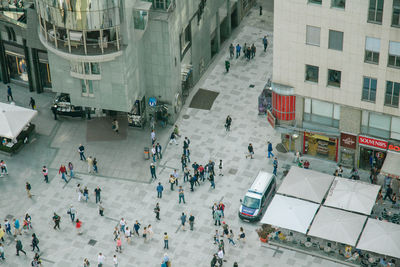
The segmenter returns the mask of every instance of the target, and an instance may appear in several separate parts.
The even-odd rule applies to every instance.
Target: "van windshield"
[[[260,200],[258,199],[253,198],[246,196],[245,196],[243,201],[242,204],[242,205],[247,207],[250,208],[254,209],[258,209],[260,205]]]

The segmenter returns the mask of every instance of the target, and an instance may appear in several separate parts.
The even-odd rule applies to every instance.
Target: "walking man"
[[[230,131],[230,129],[232,121],[231,117],[228,115],[226,119],[226,121],[225,125],[226,131]]]
[[[222,173],[223,165],[222,160],[220,160],[219,165],[219,176],[223,176],[223,171]]]
[[[98,267],[102,267],[105,261],[105,256],[100,252],[98,256]]]
[[[249,153],[250,154],[246,155],[246,160],[249,156],[252,160],[253,159],[254,151],[252,144],[250,143],[248,147],[248,151]]]
[[[264,52],[266,52],[266,51],[268,44],[267,36],[264,36],[263,41],[264,48]]]
[[[179,204],[181,203],[181,199],[185,205],[184,193],[184,191],[182,187],[182,186],[179,186]]]
[[[156,173],[156,169],[154,163],[151,163],[150,168],[151,176],[152,180],[153,178],[156,179],[157,179]]]
[[[78,152],[80,156],[80,160],[84,161],[83,160],[87,161],[86,160],[86,158],[84,154],[85,149],[83,145],[81,143],[78,148]]]
[[[168,244],[168,238],[169,240],[167,232],[164,232],[164,249],[169,249]]]
[[[233,59],[234,55],[234,51],[235,49],[232,43],[231,43],[229,47],[230,57],[230,59]]]
[[[227,60],[226,59],[225,64],[226,72],[229,73],[230,66],[230,62]]]
[[[236,49],[236,60],[239,56],[240,58],[241,46],[239,44],[237,44]]]
[[[151,149],[151,154],[153,162],[156,162],[156,149],[154,143]]]
[[[159,203],[156,203],[156,208],[155,206],[154,211],[156,214],[156,219],[159,220],[160,220],[160,216],[159,218],[160,214],[160,210]]]
[[[178,144],[176,140],[175,135],[175,134],[173,131],[170,136],[170,139],[169,144],[172,144],[174,142],[177,146]]]
[[[251,58],[252,60],[255,56],[256,52],[256,48],[254,44],[254,42],[251,47]]]
[[[181,220],[182,230],[185,231],[186,216],[183,211],[182,214],[180,218]]]
[[[13,102],[14,100],[12,95],[12,91],[10,85],[8,85],[7,88],[7,101],[10,102],[10,97]]]
[[[211,188],[215,189],[214,174],[212,173],[210,173],[208,180],[209,180],[211,184],[210,187],[213,187]]]
[[[75,221],[75,217],[76,213],[77,213],[75,207],[74,209],[73,205],[70,205],[70,207],[67,213],[69,214],[72,222],[73,222]]]
[[[387,200],[386,199],[388,196],[390,201],[391,198],[393,193],[393,190],[389,184],[386,190],[385,196],[384,196],[383,200]]]
[[[30,99],[29,106],[34,110],[36,107],[35,101],[32,96],[31,98],[30,96]]]
[[[52,218],[55,224],[54,227],[55,230],[57,228],[60,229],[60,225],[58,224],[60,224],[60,220],[61,220],[60,216],[58,216],[54,211],[54,215],[53,218]]]
[[[19,256],[19,251],[23,252],[26,256],[26,252],[23,250],[23,246],[21,241],[17,239],[15,240],[16,242],[16,256]]]
[[[194,222],[195,218],[192,214],[190,214],[189,221],[190,226],[190,230],[193,231]]]
[[[99,201],[100,203],[101,197],[101,190],[98,185],[97,187],[94,191],[96,199],[96,205]]]
[[[157,188],[156,186],[157,194],[157,198],[161,198],[160,199],[162,198],[162,193],[164,189],[160,182],[159,181]]]
[[[32,251],[36,250],[34,249],[36,248],[39,253],[40,251],[40,250],[38,246],[39,242],[39,239],[37,238],[35,233],[33,233],[32,236]]]
[[[67,184],[68,182],[66,178],[66,175],[67,173],[65,165],[61,165],[59,169],[59,175],[60,173],[62,177],[61,177]]]
[[[42,173],[44,177],[44,181],[47,183],[49,183],[48,178],[48,170],[46,166],[43,166],[42,171]]]
[[[155,148],[156,148],[156,151],[157,159],[162,159],[162,147],[158,142]]]
[[[268,153],[268,158],[272,157],[270,156],[274,157],[274,154],[272,153],[273,149],[272,144],[271,145],[270,141],[268,141],[268,145],[267,149]]]
[[[155,132],[154,129],[151,131],[151,137],[152,145],[154,145],[156,138]]]
[[[278,163],[277,157],[275,157],[273,162],[273,166],[274,170],[273,168],[273,173],[276,177],[277,173]]]
[[[215,225],[219,224],[217,225],[221,226],[221,220],[220,222],[222,215],[222,214],[221,210],[218,210],[218,209],[214,211],[214,217]]]
[[[26,187],[25,185],[26,189],[28,198],[31,198],[32,196],[30,192],[31,188],[31,187],[30,183],[26,182]]]

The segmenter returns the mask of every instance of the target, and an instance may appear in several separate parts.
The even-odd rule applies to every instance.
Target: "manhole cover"
[[[250,88],[254,88],[256,86],[254,84],[250,84],[249,86]]]
[[[186,114],[181,117],[184,119],[189,119],[190,117],[190,116]]]
[[[90,239],[88,243],[89,245],[93,246],[98,242],[96,240],[92,239]]]
[[[238,170],[236,169],[231,168],[229,171],[229,174],[236,175],[236,174]]]
[[[6,219],[10,221],[10,220],[14,218],[14,216],[12,215],[8,215],[7,214]]]

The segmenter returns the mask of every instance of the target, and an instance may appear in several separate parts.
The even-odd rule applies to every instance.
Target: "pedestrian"
[[[217,254],[213,254],[213,255],[210,265],[211,263],[211,267],[216,267],[217,261]]]
[[[148,240],[152,240],[152,238],[154,234],[154,232],[153,232],[151,224],[149,224],[147,228],[147,234]]]
[[[34,232],[32,235],[32,242],[31,247],[32,245],[32,251],[36,250],[34,249],[36,248],[39,253],[40,251],[40,250],[38,246],[39,242],[39,240]]]
[[[97,186],[97,187],[94,191],[94,192],[96,199],[96,205],[99,201],[100,203],[101,197],[101,190],[99,186]]]
[[[69,161],[68,165],[68,169],[70,173],[70,177],[73,178],[74,178],[74,167],[71,161],[70,163]]]
[[[187,216],[186,216],[184,212],[182,212],[182,215],[180,217],[181,222],[182,230],[185,231],[185,225]]]
[[[1,177],[5,174],[7,175],[9,174],[8,171],[6,164],[4,160],[0,160],[0,167],[1,173],[0,177]]]
[[[264,52],[266,52],[268,44],[267,36],[264,36],[263,40]]]
[[[0,224],[0,238],[1,242],[4,242],[4,236],[6,232],[5,229],[2,228]]]
[[[219,165],[219,176],[223,176],[223,171],[222,173],[223,165],[222,160],[220,160]]]
[[[126,223],[124,219],[125,218],[121,218],[120,223],[119,221],[120,228],[120,232],[123,233],[125,232],[125,227]]]
[[[200,164],[199,169],[198,167],[199,180],[202,180],[204,183],[205,179],[205,175],[204,177],[205,171],[204,167]]]
[[[338,177],[342,177],[343,175],[343,169],[341,164],[339,164],[338,168],[337,166],[338,173]]]
[[[137,236],[141,236],[139,235],[139,231],[141,224],[137,221],[139,220],[136,220],[134,225],[134,229]]]
[[[250,47],[249,45],[247,48],[247,57],[248,61],[251,59],[252,49],[251,45]]]
[[[386,200],[387,197],[389,197],[389,201],[390,200],[393,193],[393,190],[389,184],[386,190],[385,195],[383,199],[384,200]]]
[[[60,221],[61,219],[59,215],[57,215],[54,211],[54,216],[52,218],[55,224],[53,228],[56,229],[56,228],[60,229]]]
[[[151,154],[153,162],[156,162],[156,149],[154,143],[151,149]]]
[[[246,155],[246,160],[249,156],[252,160],[253,159],[254,151],[252,144],[250,143],[248,147],[248,153],[250,154]]]
[[[151,178],[157,179],[156,173],[156,169],[154,163],[151,163],[150,166]]]
[[[118,260],[116,255],[113,255],[113,261],[114,267],[118,267]]]
[[[24,221],[24,225],[27,230],[32,229],[31,216],[27,213],[26,213]]]
[[[96,174],[98,173],[98,162],[96,158],[94,158],[93,161],[93,169]]]
[[[11,226],[10,222],[6,219],[5,220],[5,228],[6,234],[11,235],[12,235],[11,230]]]
[[[170,139],[169,144],[172,144],[174,142],[177,146],[178,144],[176,140],[175,134],[173,131],[170,136]]]
[[[245,43],[243,47],[243,57],[248,57],[246,56],[247,50],[247,44]]]
[[[197,162],[194,162],[192,165],[193,170],[194,168],[194,173],[196,173],[199,167],[199,163],[198,165]]]
[[[57,120],[57,105],[52,105],[51,108],[51,110],[54,116],[54,120]]]
[[[59,174],[61,174],[61,178],[67,183],[68,183],[68,180],[66,178],[67,171],[65,165],[61,164],[60,168],[59,169]]]
[[[76,221],[75,220],[75,217],[77,213],[76,209],[74,208],[72,204],[71,203],[69,210],[68,209],[67,214],[69,214],[72,222]]]
[[[303,164],[304,168],[305,169],[309,169],[310,165],[310,162],[307,160],[305,160]],[[357,173],[359,172],[357,171],[356,171]],[[356,175],[355,177],[357,177]]]
[[[226,224],[223,220],[222,225],[223,230],[222,235],[223,238],[226,234],[228,237],[229,233],[229,228],[228,224]]]
[[[99,214],[100,216],[104,216],[104,208],[102,202],[103,201],[99,201],[98,206],[99,210]]]
[[[241,47],[238,43],[236,46],[236,60],[239,56],[240,58]]]
[[[0,243],[0,260],[1,258],[4,262],[5,258],[5,255],[4,248],[2,243]]]
[[[167,254],[168,253],[165,253],[163,259],[163,261],[164,267],[171,267],[171,263],[169,258]]]
[[[274,157],[274,154],[272,153],[273,149],[272,143],[269,141],[268,142],[267,148],[268,154],[268,158],[272,157],[270,156]]]
[[[116,243],[116,252],[118,252],[122,253],[122,242],[120,237],[118,237]]]
[[[169,238],[167,232],[164,232],[164,238],[163,236],[164,242],[164,249],[169,249],[168,242],[169,242]]]
[[[185,148],[187,149],[184,149],[184,153],[187,159],[187,162],[190,163],[191,162],[190,159],[190,152],[189,148]]]
[[[85,197],[85,201],[87,202],[89,197],[89,191],[87,187],[85,185],[83,192],[83,196]]]
[[[226,131],[230,131],[230,127],[231,127],[232,120],[230,116],[231,115],[228,115],[225,122],[225,127]]]
[[[181,158],[181,162],[182,172],[184,172],[184,169],[187,165],[187,160],[185,154],[182,154]]]
[[[175,183],[175,179],[173,175],[170,175],[169,181],[170,185],[171,192],[172,191],[174,191],[174,187],[173,187]]]
[[[238,267],[238,263],[236,262],[235,261],[233,267]]]
[[[30,100],[29,105],[34,111],[36,107],[35,101],[32,96],[31,98],[30,96]]]
[[[100,252],[98,256],[98,267],[102,267],[105,261],[105,256]]]
[[[162,198],[162,193],[164,189],[160,182],[159,181],[157,188],[156,186],[157,194],[157,198]]]
[[[211,185],[209,186],[212,187],[214,190],[215,188],[214,175],[211,173],[209,176],[208,180],[209,180]]]
[[[277,157],[274,157],[273,166],[273,173],[276,177],[277,173],[278,163]]]
[[[162,147],[158,142],[156,146],[156,151],[157,159],[162,159]]]
[[[183,186],[179,186],[179,191],[178,189],[179,195],[179,204],[180,204],[182,200],[185,205],[184,191],[182,187]]]
[[[114,132],[118,134],[119,132],[119,123],[117,119],[114,119],[112,123],[112,128],[114,131]]]
[[[49,183],[48,178],[48,170],[46,166],[43,166],[42,171],[42,173],[44,177],[44,181],[47,183]]]
[[[230,62],[227,60],[225,62],[225,68],[227,73],[229,73],[230,66]]]
[[[175,171],[171,174],[174,176],[175,180],[175,185],[178,186],[178,183],[179,175],[176,169],[173,170]]]
[[[186,165],[183,172],[184,172],[184,182],[189,181],[190,170]]]
[[[153,129],[151,132],[151,140],[153,146],[156,140],[155,130]]]
[[[154,211],[156,214],[156,219],[159,220],[160,220],[160,216],[159,218],[160,214],[160,210],[159,203],[156,203],[156,205],[154,209]]]
[[[80,156],[80,160],[85,161],[86,161],[86,158],[84,154],[85,149],[83,145],[81,143],[78,148],[78,152]]]
[[[87,165],[88,163],[87,170],[88,168],[88,173],[92,173],[93,167],[93,159],[90,155],[87,159]]]
[[[189,222],[190,226],[190,230],[193,231],[195,217],[191,214],[190,213]]]
[[[189,175],[190,189],[193,193],[194,189],[194,185],[195,181],[194,180],[195,178],[191,175]]]
[[[234,51],[235,49],[232,43],[231,43],[229,47],[230,59],[233,59],[234,55]]]
[[[371,184],[377,184],[377,178],[378,172],[376,166],[373,166],[371,169],[370,174],[370,178]]]
[[[243,227],[240,227],[240,235],[239,233],[238,241],[245,241],[245,233]]]
[[[23,249],[23,246],[21,241],[17,239],[15,239],[16,243],[16,256],[20,256],[19,255],[20,250],[22,252],[26,255],[26,253]]]
[[[262,15],[262,5],[260,5],[259,8],[259,13],[261,17]]]
[[[228,240],[228,244],[231,243],[235,246],[236,245],[234,241],[234,235],[232,229],[231,230],[230,228],[229,233],[227,236]]]
[[[214,213],[214,217],[215,225],[219,224],[217,225],[221,226],[221,220],[222,214],[221,210],[216,210]]]
[[[26,188],[28,198],[31,198],[32,196],[30,190],[31,190],[31,186],[30,183],[26,182],[25,188]]]
[[[251,58],[252,60],[255,56],[256,52],[256,48],[254,44],[254,42],[251,47]]]
[[[7,85],[7,101],[10,102],[10,98],[13,102],[14,101],[11,88],[10,85]]]
[[[219,244],[220,237],[219,232],[216,228],[215,233],[213,239],[214,237],[214,244]]]
[[[174,127],[174,131],[173,129],[175,136],[180,137],[182,136],[179,134],[179,129],[177,125],[175,125]]]
[[[124,231],[124,233],[127,243],[130,244],[131,240],[132,233],[129,228],[128,226],[127,226]]]
[[[83,267],[89,267],[90,265],[90,263],[88,259],[86,258],[84,259],[84,263]]]
[[[21,233],[21,229],[19,220],[15,218],[13,219],[14,233],[14,237],[18,235],[22,235]]]
[[[144,242],[146,243],[148,239],[148,233],[146,225],[143,229],[142,237],[144,238]]]
[[[224,243],[223,239],[221,239],[219,245],[219,249],[222,250],[222,251],[225,255],[224,245]]]
[[[80,184],[78,184],[76,190],[76,191],[78,195],[78,202],[80,202],[82,198],[83,192],[83,191]]]

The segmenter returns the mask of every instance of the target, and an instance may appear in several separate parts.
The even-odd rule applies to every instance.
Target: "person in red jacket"
[[[82,234],[81,229],[82,223],[78,218],[76,221],[76,227],[78,235],[81,235]]]
[[[225,206],[221,201],[218,206],[218,210],[221,210],[222,216],[223,219],[224,217],[224,212]]]
[[[59,174],[63,175],[62,176],[62,178],[67,184],[68,182],[66,178],[66,175],[67,173],[65,165],[61,165],[59,169]]]

